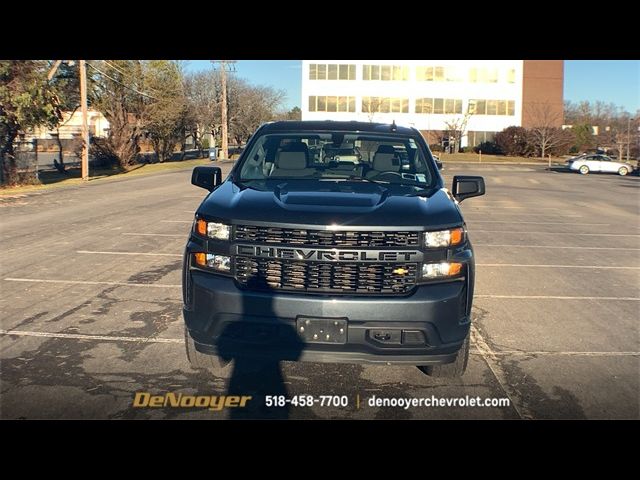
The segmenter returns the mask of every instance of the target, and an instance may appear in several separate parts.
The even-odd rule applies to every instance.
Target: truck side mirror
[[[222,183],[222,172],[220,167],[198,166],[193,169],[191,182],[193,185],[212,191],[219,185]]]
[[[443,163],[439,160],[435,160],[438,170],[442,170],[443,168]]]
[[[460,202],[467,198],[484,195],[485,193],[485,185],[483,177],[477,176],[454,176],[453,180],[452,193],[455,199]]]

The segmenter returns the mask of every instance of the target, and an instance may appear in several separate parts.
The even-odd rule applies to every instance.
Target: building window
[[[362,102],[362,113],[408,113],[409,100],[408,98],[376,97],[363,97]]]
[[[363,65],[363,80],[402,81],[408,80],[409,70],[407,66],[395,65]]]
[[[355,97],[339,96],[309,96],[309,112],[355,112]]]
[[[507,73],[507,82],[510,83],[515,83],[515,69],[509,69]]]
[[[309,80],[356,80],[355,76],[356,68],[355,64],[309,64]]]
[[[493,141],[497,132],[489,131],[467,131],[467,146],[476,146],[484,142]]]
[[[498,71],[496,68],[474,67],[469,70],[469,81],[472,83],[498,83]]]
[[[458,82],[462,80],[460,73],[458,68],[450,66],[445,67],[441,66],[418,66],[416,69],[416,81]]]
[[[511,100],[493,100],[475,99],[469,101],[469,112],[476,115],[484,115],[513,116],[515,113],[515,101]]]
[[[462,114],[462,99],[456,99],[419,98],[416,100],[415,113],[424,114]]]

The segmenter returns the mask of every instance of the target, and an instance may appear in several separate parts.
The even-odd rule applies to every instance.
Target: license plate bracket
[[[336,344],[345,344],[347,341],[347,319],[341,319],[322,318],[306,317],[298,317],[296,320],[296,330],[301,339],[307,343]]]

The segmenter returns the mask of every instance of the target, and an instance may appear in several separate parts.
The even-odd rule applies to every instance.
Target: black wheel
[[[194,341],[188,332],[186,326],[184,330],[185,338],[186,354],[192,368],[198,370],[204,370],[216,374],[220,374],[220,371],[230,363],[225,361],[216,355],[211,355],[202,353],[196,350]]]
[[[579,169],[579,173],[583,174],[584,175],[588,174],[589,172],[590,171],[588,166],[586,165],[582,165]]]
[[[467,334],[467,336],[460,350],[459,350],[455,361],[451,363],[447,364],[424,366],[418,366],[418,368],[425,374],[432,377],[441,378],[450,378],[461,377],[465,372],[467,367],[469,355],[469,342],[470,334]]]
[[[620,169],[619,167],[618,173],[620,176],[624,176],[628,174],[628,169],[625,167],[621,167]]]

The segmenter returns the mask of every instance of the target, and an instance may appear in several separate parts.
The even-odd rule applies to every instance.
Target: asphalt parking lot
[[[286,363],[233,375],[233,363],[214,376],[191,370],[185,356],[181,310],[181,256],[194,211],[205,192],[190,185],[190,171],[172,172],[19,197],[0,198],[0,419],[100,419],[193,418],[216,419],[233,417],[315,419],[640,419],[640,178],[549,172],[538,166],[457,164],[445,166],[447,184],[456,173],[485,175],[488,195],[462,203],[476,255],[477,271],[472,348],[468,371],[463,378],[454,381],[429,378],[413,367],[301,363]],[[132,408],[135,392],[225,395],[232,377],[237,389],[255,397],[265,394],[347,395],[349,406],[290,406],[286,408],[266,408],[255,402],[249,409],[214,411],[201,408]],[[509,398],[509,407],[378,407],[369,405],[371,397],[466,397]]]

